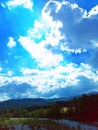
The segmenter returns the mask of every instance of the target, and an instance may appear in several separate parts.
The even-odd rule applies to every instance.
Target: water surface
[[[65,120],[61,119],[63,120],[59,119],[61,120],[49,120],[51,119],[47,120],[48,119],[44,120],[46,119],[42,120],[38,120],[34,125],[33,123],[25,124],[22,123],[18,124],[14,125],[16,124],[12,124],[8,126],[2,126],[0,129],[1,130],[98,130],[98,127],[93,125],[84,124],[76,121]]]

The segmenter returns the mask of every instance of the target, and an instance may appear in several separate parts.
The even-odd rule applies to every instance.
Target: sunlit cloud
[[[29,38],[31,37],[22,37],[22,35],[19,39],[20,44],[31,54],[32,58],[35,58],[36,60],[39,64],[39,66],[44,67],[48,67],[57,66],[63,59],[62,55],[60,54],[54,54],[50,51],[45,48],[45,44],[44,41],[43,41],[38,44],[34,43],[34,41]]]
[[[19,92],[20,90],[17,90],[17,92],[18,93],[13,95],[19,96],[20,94],[22,98],[23,95],[26,96],[26,94],[31,97],[35,97],[37,96],[44,97],[42,96],[48,97],[48,95],[50,95],[51,92],[53,92],[53,94],[51,94],[51,97],[55,96],[53,95],[58,96],[59,98],[60,92],[59,94],[58,90],[63,92],[65,89],[65,93],[67,93],[68,88],[70,89],[71,93],[76,89],[77,89],[75,94],[77,94],[77,92],[79,92],[80,87],[81,89],[85,87],[84,85],[86,85],[88,81],[95,86],[89,87],[88,88],[89,83],[86,87],[86,90],[83,90],[83,92],[88,92],[94,89],[97,89],[98,82],[97,73],[96,75],[93,71],[92,73],[92,68],[87,64],[81,63],[81,64],[79,67],[77,64],[71,63],[64,66],[58,66],[57,68],[49,70],[41,70],[37,69],[21,68],[21,70],[22,76],[13,76],[12,78],[8,77],[8,75],[1,76],[0,78],[2,82],[1,85],[1,87],[5,85],[8,86],[10,85],[8,84],[12,84],[13,88],[14,89],[20,85],[22,86],[20,87],[26,87],[28,83],[28,89],[24,88],[25,93],[23,94]],[[5,92],[7,92],[6,88],[3,88]],[[33,89],[36,90],[32,93],[31,93]],[[57,94],[55,95],[55,94],[57,90]],[[47,93],[47,96],[44,95],[46,95]],[[17,94],[19,93],[19,95]],[[81,91],[82,93],[82,90]]]
[[[98,65],[97,61],[98,49],[98,5],[97,5],[88,11],[79,6],[75,3],[73,4],[67,1],[61,1],[51,0],[46,3],[43,1],[44,5],[42,5],[38,16],[35,9],[32,13],[32,8],[37,9],[31,0],[22,0],[24,1],[16,0],[12,0],[2,4],[1,5],[3,8],[0,16],[2,24],[4,26],[1,26],[2,34],[4,31],[4,36],[2,35],[0,40],[2,44],[0,44],[0,53],[1,51],[0,60],[0,94],[2,96],[0,100],[4,100],[12,98],[37,97],[43,97],[48,98],[65,96],[65,97],[82,94],[87,92],[98,91]],[[17,16],[20,13],[16,7],[21,7],[21,14]],[[8,6],[7,10],[8,12],[4,11],[4,7]],[[22,26],[14,26],[18,23]],[[5,29],[5,25],[7,25],[9,29]],[[12,18],[15,14],[15,20]],[[4,15],[4,20],[2,21],[3,17]],[[24,14],[22,11],[23,8]],[[31,10],[29,11],[25,9]],[[4,14],[8,14],[7,16]],[[6,34],[6,38],[4,37]],[[8,31],[11,30],[11,32]]]
[[[8,71],[7,75],[8,73],[8,76],[12,77],[13,76],[13,72],[12,71]]]
[[[33,69],[25,68],[21,68],[21,71],[23,75],[37,75],[40,71],[37,69]]]
[[[79,5],[73,4],[68,3],[70,2],[65,2],[49,1],[44,8],[43,14],[45,15],[43,16],[48,16],[48,18],[51,18],[51,21],[58,22],[58,21],[62,23],[63,26],[60,29],[60,33],[65,37],[63,37],[61,46],[63,46],[63,51],[64,49],[64,47],[69,49],[73,49],[76,50],[82,48],[80,49],[86,50],[91,49],[94,44],[92,41],[95,39],[98,41],[97,36],[97,32],[98,30],[96,28],[98,22],[97,21],[97,6],[92,9],[88,14],[88,16],[86,10],[85,10],[81,8],[77,6]],[[96,17],[96,20],[92,18],[91,20],[91,17],[93,17],[89,14],[94,14],[94,17]],[[96,24],[93,24],[94,23]]]
[[[7,44],[8,47],[11,48],[15,47],[16,46],[16,42],[15,42],[13,37],[9,37],[9,42]]]
[[[7,4],[9,9],[14,8],[12,7],[23,6],[25,8],[32,10],[33,4],[34,3],[30,0],[10,0],[12,1],[8,1]]]
[[[92,8],[89,12],[88,17],[91,18],[89,17],[93,18],[95,15],[95,18],[97,14],[98,16],[98,5],[96,5],[96,6]]]

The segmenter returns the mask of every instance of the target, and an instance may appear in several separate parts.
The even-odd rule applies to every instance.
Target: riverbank
[[[5,119],[14,121],[17,120],[18,122],[22,121],[20,122],[24,121],[22,122],[26,121],[24,122],[29,121],[31,120],[35,122],[42,120],[45,121],[43,120],[47,121],[45,120],[66,120],[78,122],[84,124],[91,125],[92,126],[93,125],[97,127],[98,127],[98,118],[94,119],[96,118],[86,117],[82,116],[84,117],[77,117],[63,118],[57,118],[59,119],[51,118],[33,118],[29,117],[25,118],[5,118]],[[2,120],[2,119],[1,118],[1,120]]]
[[[0,128],[0,130],[5,130],[1,128],[6,128],[6,130],[11,130],[8,128],[12,128],[16,130],[23,130],[23,128],[25,129],[25,127],[29,129],[26,129],[27,130],[39,130],[39,128],[46,130],[50,130],[48,129],[53,130],[55,128],[57,130],[62,130],[60,129],[64,130],[83,129],[87,130],[89,129],[94,130],[98,129],[98,127],[96,126],[83,123],[75,121],[62,119],[52,119],[48,118],[50,119],[41,118],[37,119],[38,118],[9,118],[11,119],[6,119],[2,120],[2,125],[0,126],[4,126]]]

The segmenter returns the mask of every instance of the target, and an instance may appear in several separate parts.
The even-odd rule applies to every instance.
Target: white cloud
[[[93,17],[97,15],[98,15],[98,5],[96,5],[96,6],[92,8],[89,12],[88,17],[91,18],[89,17]]]
[[[21,71],[23,75],[34,75],[35,73],[35,75],[39,73],[39,70],[37,69],[33,69],[25,68],[21,68]]]
[[[76,88],[78,89],[78,87],[82,89],[83,86],[83,88],[86,87],[82,85],[88,84],[87,83],[88,81],[92,82],[94,86],[94,88],[93,87],[93,86],[90,88],[86,88],[86,91],[91,91],[92,88],[95,89],[97,89],[98,82],[98,78],[97,76],[98,72],[93,72],[91,67],[87,64],[81,63],[81,64],[79,67],[77,64],[71,63],[70,64],[66,64],[66,66],[59,66],[53,69],[52,68],[50,69],[43,70],[37,69],[21,68],[20,71],[22,72],[22,76],[14,76],[10,78],[8,75],[9,74],[0,76],[0,88],[3,87],[3,91],[5,89],[7,89],[4,87],[5,85],[14,84],[12,83],[16,84],[16,86],[19,85],[26,83],[30,85],[31,86],[29,90],[28,88],[23,96],[21,92],[21,96],[33,97],[38,96],[39,92],[41,97],[42,96],[49,93],[52,92],[54,93],[52,94],[51,95],[52,98],[55,94],[56,96],[56,90],[60,89],[59,90],[65,89],[65,94],[67,93],[66,90],[67,91],[66,89],[70,88],[70,92],[71,91]],[[15,95],[18,96],[18,93]],[[57,95],[59,94],[57,91]],[[15,86],[13,86],[11,87],[15,87]],[[9,94],[10,96],[10,91]],[[9,90],[5,90],[7,91]],[[33,91],[34,89],[34,93]],[[26,89],[26,86],[25,87]]]
[[[48,34],[49,27],[47,25],[45,26],[46,23],[36,20],[34,22],[33,28],[30,28],[28,31],[29,38],[30,37],[35,39],[33,40],[38,40],[36,39],[40,40],[39,39],[41,40],[43,36]]]
[[[16,46],[16,42],[15,42],[13,37],[9,37],[9,42],[7,44],[8,47],[11,48],[15,47]]]
[[[91,81],[93,81],[94,84],[97,84],[98,83],[98,79],[96,74],[93,71],[92,73],[92,68],[88,65],[83,63],[82,62],[80,66],[79,66],[73,63],[71,63],[64,66],[59,66],[54,69],[46,70],[41,70],[39,71],[38,69],[34,69],[22,68],[22,72],[24,75],[24,76],[28,77],[27,80],[28,78],[28,83],[32,85],[33,86],[37,86],[37,91],[40,92],[45,93],[49,91],[55,90],[59,88],[65,88],[69,86],[78,86],[78,85],[81,80],[80,76],[81,77],[84,77]]]
[[[33,39],[32,41],[30,37],[25,37],[21,36],[19,39],[20,44],[31,54],[32,58],[35,58],[37,62],[38,62],[40,67],[46,67],[57,66],[63,59],[62,55],[60,54],[55,54],[45,48],[45,41],[40,42],[39,44],[34,43]]]
[[[0,74],[0,87],[3,87],[1,86],[6,85],[7,81],[8,81],[9,84],[8,78],[4,75],[2,77]]]
[[[12,77],[13,76],[13,72],[12,71],[8,71],[7,74],[8,76]]]
[[[57,66],[62,60],[63,62],[63,58],[62,54],[59,53],[55,51],[55,53],[52,51],[54,51],[56,46],[59,46],[60,43],[59,42],[62,38],[63,40],[63,36],[61,36],[61,34],[59,30],[62,26],[62,23],[59,21],[53,21],[49,15],[49,17],[47,16],[48,19],[46,19],[44,12],[45,11],[42,11],[42,15],[40,19],[41,20],[35,20],[34,23],[33,27],[28,30],[28,35],[26,36],[20,36],[19,41],[22,46],[31,54],[32,58],[33,58],[37,61],[39,66],[42,67],[48,67]],[[48,45],[51,45],[52,49],[52,50],[48,48],[47,49]]]
[[[37,20],[34,21],[34,23],[33,27],[28,30],[28,36],[33,39],[35,39],[33,40],[37,43],[40,43],[43,39],[45,42],[45,44],[51,44],[54,48],[54,46],[58,46],[59,45],[59,41],[64,38],[63,37],[62,35],[61,37],[61,34],[59,30],[62,26],[62,23],[59,21],[52,21],[51,17],[47,15],[47,19],[44,13],[42,11],[42,15],[40,20],[39,21]]]
[[[1,94],[0,95],[0,101],[3,101],[11,99],[10,98],[7,93],[3,93]]]
[[[52,34],[52,38],[51,39],[51,35],[47,36],[52,40],[50,41],[54,41],[51,45],[55,47],[59,46],[62,51],[72,53],[79,54],[81,55],[82,53],[91,51],[90,53],[90,57],[86,58],[86,55],[84,56],[88,64],[92,66],[94,69],[98,69],[97,59],[97,55],[98,51],[97,52],[98,40],[98,28],[97,30],[98,24],[98,5],[97,5],[94,7],[88,12],[77,5],[76,4],[72,4],[66,1],[63,1],[61,2],[53,0],[54,1],[48,1],[46,5],[44,7],[42,11],[42,16],[47,22],[47,24],[49,20],[49,25],[51,29],[51,33],[52,32],[52,28],[55,28],[54,23],[59,23],[62,25],[57,27],[59,28],[54,29],[54,31]],[[58,30],[58,35],[55,39],[54,33],[55,32],[57,32]],[[57,41],[55,40],[56,38],[57,40]],[[47,39],[48,42],[48,37]]]
[[[65,47],[65,51],[72,50],[72,51],[74,50],[76,51],[80,49],[82,50],[80,51],[84,50],[88,50],[92,48],[96,44],[92,41],[94,41],[98,42],[98,31],[96,27],[98,26],[98,6],[94,7],[91,11],[87,13],[87,11],[79,7],[78,5],[74,4],[70,4],[70,3],[65,1],[61,2],[55,1],[50,1],[49,0],[43,9],[42,14],[47,21],[48,21],[48,18],[50,23],[52,23],[58,22],[62,23],[62,27],[59,28],[59,32],[62,37],[59,42],[61,46],[61,50],[63,47],[63,51]],[[95,17],[92,17],[93,16]]]
[[[23,7],[31,10],[32,12],[33,2],[30,0],[12,0],[8,2],[7,3],[9,9],[10,9],[14,7],[20,6],[24,6]]]
[[[51,97],[55,96],[59,96],[58,95],[59,92],[55,92],[58,90],[62,90],[66,94],[69,87],[70,91],[71,91],[76,88],[77,89],[76,93],[80,91],[85,88],[85,84],[87,86],[85,90],[97,89],[98,83],[98,73],[96,69],[97,67],[98,69],[97,59],[98,49],[97,47],[93,54],[92,52],[89,62],[87,59],[85,63],[81,61],[79,61],[79,65],[74,63],[70,62],[71,59],[67,59],[70,63],[66,63],[66,59],[67,55],[72,58],[73,57],[69,56],[71,51],[76,56],[81,56],[82,54],[82,60],[86,59],[84,52],[86,52],[90,49],[94,50],[98,43],[98,28],[97,30],[98,22],[98,11],[97,6],[95,7],[87,14],[86,10],[84,10],[77,5],[75,4],[69,4],[71,3],[65,1],[61,2],[57,1],[48,1],[43,9],[39,20],[35,20],[32,28],[28,29],[27,34],[28,32],[27,36],[20,36],[18,40],[23,48],[31,55],[32,59],[37,61],[37,65],[34,69],[32,64],[32,69],[27,68],[29,67],[24,68],[20,66],[21,67],[20,71],[22,75],[23,76],[13,76],[12,78],[13,73],[10,71],[5,75],[0,76],[0,88],[4,85],[9,84],[14,82],[18,85],[19,84],[26,83],[32,86],[29,90],[33,90],[22,94],[23,96],[27,94],[27,96],[34,97],[38,95],[40,92],[40,96],[42,96],[51,92]],[[9,1],[9,7],[22,5],[26,8],[30,8],[31,10],[31,6],[26,6],[26,3],[22,0],[19,4],[19,1]],[[16,44],[13,38],[11,36],[7,45],[10,48],[14,47]],[[30,93],[32,92],[35,87],[36,89],[35,93]],[[93,86],[90,88],[88,87],[94,84],[94,88],[93,87]],[[19,57],[15,56],[16,60]],[[66,65],[61,65],[61,63],[63,63]],[[1,70],[2,72],[2,67]]]
[[[4,9],[5,7],[5,6],[2,2],[1,5]]]

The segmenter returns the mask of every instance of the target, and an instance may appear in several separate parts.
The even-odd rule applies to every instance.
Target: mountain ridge
[[[44,98],[31,98],[17,99],[12,99],[0,102],[0,109],[11,109],[21,107],[19,108],[24,107],[33,107],[40,106],[49,105],[47,104],[52,103],[60,101],[66,101],[72,99],[70,98],[61,97],[61,98],[46,99]]]
[[[35,107],[48,105],[50,103],[54,103],[60,101],[66,101],[71,100],[76,97],[81,97],[81,95],[77,95],[77,96],[66,97],[54,98],[50,99],[40,98],[28,98],[16,99],[12,99],[0,102],[0,109],[12,109],[16,108],[29,107]],[[87,95],[93,95],[91,94],[95,95],[98,94],[98,92],[91,92],[93,93],[89,92],[91,93],[87,93]]]

